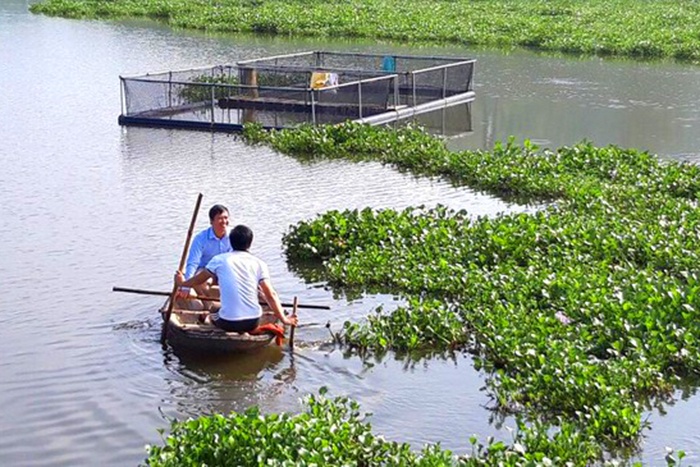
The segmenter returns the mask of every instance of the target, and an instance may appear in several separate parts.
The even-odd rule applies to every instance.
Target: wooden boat
[[[237,353],[252,352],[270,344],[275,337],[272,333],[253,334],[245,333],[227,332],[209,323],[201,323],[201,319],[207,312],[178,309],[173,309],[168,323],[163,323],[168,327],[167,340],[173,348],[192,352],[213,353]],[[276,318],[271,311],[265,311],[259,324],[276,323]],[[160,310],[163,319],[165,319],[168,301]]]

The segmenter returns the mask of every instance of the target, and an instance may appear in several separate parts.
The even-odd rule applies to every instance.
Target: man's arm
[[[259,287],[267,303],[280,321],[286,325],[290,325],[297,326],[298,321],[296,316],[286,316],[280,302],[276,292],[268,279],[262,279],[259,283]]]
[[[188,256],[184,275],[186,279],[192,278],[198,268],[202,257],[205,244],[206,236],[201,232],[195,236],[192,242]]]
[[[185,280],[184,276],[182,272],[178,270],[175,274],[175,283],[180,287],[193,287],[201,284],[205,282],[215,276],[211,272],[206,269],[203,269],[190,279]]]

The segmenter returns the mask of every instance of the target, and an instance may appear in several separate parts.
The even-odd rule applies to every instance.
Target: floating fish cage
[[[474,100],[472,85],[475,60],[451,57],[414,56],[313,51],[241,61],[234,64],[121,78],[122,112],[118,120],[121,125],[199,129],[218,131],[240,131],[244,124],[254,122],[268,129],[292,128],[301,124],[332,124],[350,120],[373,124],[383,124]]]

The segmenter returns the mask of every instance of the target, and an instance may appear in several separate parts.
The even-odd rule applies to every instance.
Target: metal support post
[[[442,98],[445,99],[447,94],[447,88],[446,90],[447,84],[447,67],[443,68],[443,77],[442,94]]]
[[[211,87],[211,123],[214,124],[215,122],[215,87],[213,84]]]
[[[315,98],[314,94],[315,92],[312,88],[311,93],[311,100],[312,118],[312,122],[315,126],[316,124],[316,113]]]
[[[358,91],[359,111],[359,118],[363,118],[363,114],[362,109],[363,111],[362,94],[362,85],[361,81],[359,82],[358,83]]]

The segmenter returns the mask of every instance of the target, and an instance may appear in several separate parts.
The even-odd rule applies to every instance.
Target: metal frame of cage
[[[451,57],[396,55],[317,51],[309,51],[240,61],[233,65],[221,65],[155,73],[130,77],[120,76],[121,108],[119,124],[200,129],[220,131],[240,131],[247,119],[241,117],[217,120],[216,112],[225,102],[216,96],[225,92],[230,96],[246,92],[251,95],[258,95],[262,92],[303,95],[304,99],[296,98],[298,105],[285,104],[295,112],[308,112],[312,124],[350,120],[371,124],[382,124],[453,105],[472,101],[475,96],[472,85],[475,60]],[[317,70],[358,75],[361,79],[315,89],[308,85],[302,87],[264,86],[241,83],[244,70],[254,70],[262,72],[309,74]],[[148,83],[154,86],[167,85],[167,105],[131,113],[129,86],[133,83]],[[318,119],[320,113],[333,111],[328,102],[334,93],[347,93],[358,96],[356,102],[347,103],[348,108],[358,109],[354,118]],[[208,97],[202,101],[174,106],[173,89],[207,90]],[[372,62],[376,64],[390,56],[398,71],[383,70],[379,66],[363,68],[337,66],[337,63],[353,65],[349,57]],[[226,74],[230,80],[238,75],[239,83],[196,82],[176,79],[180,76],[210,73],[212,78]],[[420,78],[431,73],[441,75],[441,82],[428,90],[437,98],[421,98],[420,94],[426,91],[417,84]],[[367,89],[371,87],[382,89],[387,88],[385,107],[369,105],[368,95],[379,101],[384,93],[370,93]],[[209,119],[175,119],[174,114],[198,111],[210,112]],[[448,85],[448,78],[456,76],[461,85],[453,90]],[[265,112],[265,101],[255,103],[251,100],[247,104]],[[277,123],[276,117],[273,124],[262,126],[269,129],[289,128]],[[434,66],[412,69],[411,64],[423,64],[434,61]],[[331,59],[338,62],[331,67],[326,64]],[[294,60],[308,60],[306,63],[294,63]],[[278,103],[277,108],[285,109],[284,104]]]

